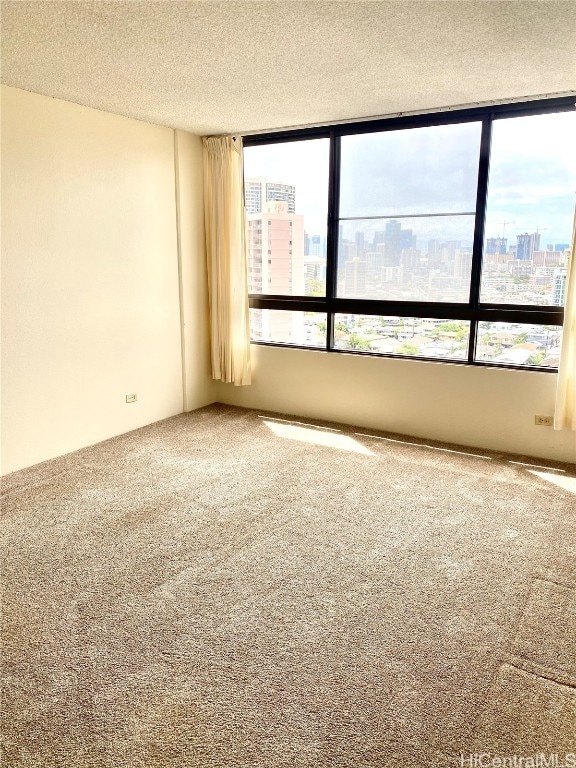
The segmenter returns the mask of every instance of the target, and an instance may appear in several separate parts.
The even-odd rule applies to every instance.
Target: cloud
[[[481,123],[475,122],[354,135],[342,137],[341,199],[340,217],[388,216],[475,211],[476,201]],[[506,221],[506,234],[512,243],[517,233],[539,231],[543,233],[543,242],[566,242],[570,240],[576,195],[576,112],[567,112],[494,120],[486,229],[486,236],[500,236]],[[296,187],[296,210],[305,215],[305,228],[308,233],[326,234],[329,139],[307,140],[245,148],[245,177],[267,176],[270,180],[292,184]],[[403,227],[420,230],[422,238],[439,236],[431,233],[444,230],[446,239],[464,239],[470,228],[468,217],[441,220],[423,219],[403,222]],[[384,228],[385,220],[346,225],[346,231],[365,231],[367,239],[375,230]]]
[[[342,137],[341,201],[340,217],[431,213],[468,212],[475,211],[481,124],[469,123]]]

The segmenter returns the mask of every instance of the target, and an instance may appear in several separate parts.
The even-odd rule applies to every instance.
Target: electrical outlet
[[[134,394],[127,394],[126,397],[126,403],[133,403],[137,401],[137,397],[136,393],[132,393]]]
[[[539,426],[553,426],[553,417],[544,415],[535,415],[535,424]]]

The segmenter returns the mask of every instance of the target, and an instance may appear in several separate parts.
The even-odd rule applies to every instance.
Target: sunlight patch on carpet
[[[543,472],[532,470],[527,470],[532,474],[542,479],[554,484],[559,487],[576,495],[576,478],[567,476],[557,475],[550,472]]]
[[[306,422],[298,421],[291,419],[286,419],[277,417],[265,416],[257,416],[262,420],[276,423],[289,424],[305,427],[311,429],[339,433],[341,430],[323,425],[319,425]]]
[[[328,432],[320,431],[310,427],[298,426],[288,423],[281,423],[269,420],[264,420],[264,424],[276,435],[283,438],[314,444],[321,446],[339,449],[372,456],[373,452],[363,445],[349,436],[333,431]]]
[[[533,469],[540,469],[548,471],[546,472],[559,473],[565,473],[566,470],[558,468],[548,467],[548,466],[531,463],[518,461],[514,460],[509,460],[509,464],[517,465],[523,467],[529,467]]]
[[[419,443],[376,435],[367,434],[358,432],[357,435],[363,437],[394,443],[406,445],[438,451],[457,454],[486,460],[490,460],[492,457],[474,453],[470,453],[458,450],[439,447],[437,446],[433,446],[423,443]]]

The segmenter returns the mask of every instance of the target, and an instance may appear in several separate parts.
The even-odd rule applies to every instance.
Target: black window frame
[[[329,138],[328,213],[327,218],[326,297],[258,294],[249,294],[249,307],[255,309],[319,312],[326,315],[326,347],[312,347],[271,341],[251,340],[253,344],[368,356],[509,369],[556,373],[558,368],[492,362],[475,359],[478,322],[483,321],[563,326],[564,307],[535,305],[485,303],[480,301],[481,277],[489,175],[490,152],[493,122],[501,119],[559,112],[576,111],[575,98],[565,97],[509,103],[385,118],[302,129],[284,130],[243,136],[244,147],[277,144],[316,138]],[[461,123],[482,122],[481,133],[469,301],[465,303],[343,298],[336,295],[340,185],[340,149],[342,136]],[[394,354],[336,348],[334,341],[334,318],[336,314],[351,314],[426,318],[470,321],[470,328],[467,359],[457,359]]]

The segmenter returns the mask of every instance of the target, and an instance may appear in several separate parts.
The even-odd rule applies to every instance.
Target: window
[[[357,298],[463,302],[468,300],[472,256],[481,123],[475,122],[396,130],[341,137],[341,156],[337,296]]]
[[[487,302],[530,305],[563,305],[566,261],[572,229],[575,196],[576,160],[573,137],[576,129],[574,112],[544,114],[497,120],[493,127],[481,293],[481,300]]]
[[[250,329],[252,339],[263,342],[274,342],[292,346],[301,346],[317,348],[325,348],[327,324],[325,314],[312,312],[292,311],[282,310],[250,309]]]
[[[563,322],[563,307],[576,184],[576,119],[574,99],[563,98],[245,137],[245,188],[258,189],[247,209],[252,341],[323,348],[328,351],[418,358],[471,364],[556,370]],[[261,253],[270,253],[267,266]]]
[[[336,349],[355,351],[365,351],[406,356],[416,356],[433,359],[465,360],[467,352],[470,323],[466,321],[456,321],[409,317],[387,317],[368,315],[351,315],[335,314],[334,342]]]
[[[266,247],[271,258],[267,267],[268,295],[326,296],[326,260],[329,157],[330,141],[326,138],[315,139],[254,146],[245,149],[244,158],[245,190],[260,187],[261,193],[257,199],[246,199],[248,260],[250,264],[259,260],[260,245],[254,233],[267,242]],[[251,283],[248,290],[254,294],[262,294],[261,288]],[[256,222],[263,222],[262,230],[253,228]]]

